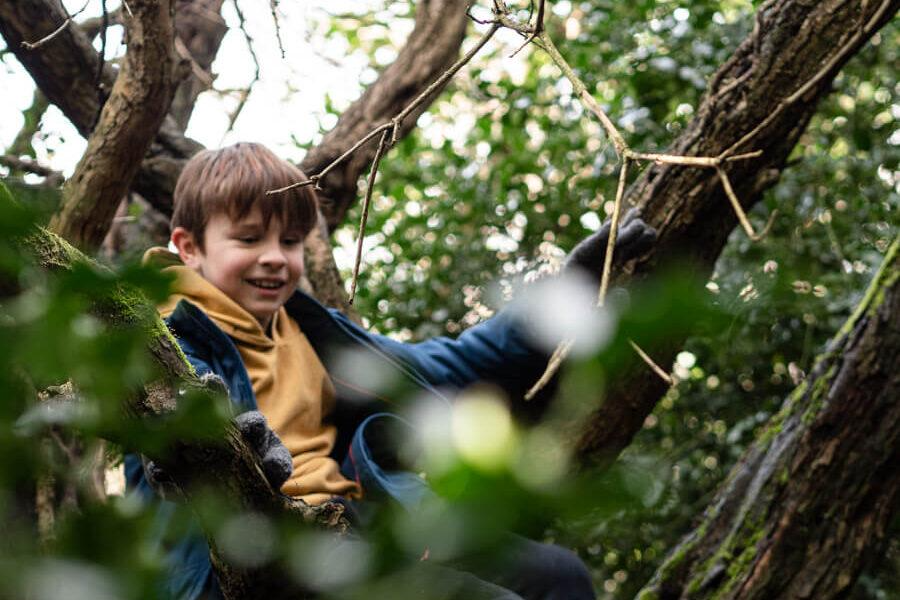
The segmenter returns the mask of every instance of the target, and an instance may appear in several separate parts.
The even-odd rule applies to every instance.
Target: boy
[[[177,277],[174,294],[159,310],[199,375],[213,373],[222,379],[240,412],[251,411],[239,428],[256,428],[265,473],[275,488],[311,504],[358,498],[371,478],[368,462],[342,465],[350,444],[366,444],[359,425],[387,406],[365,379],[365,374],[339,373],[335,364],[342,352],[362,352],[380,369],[422,393],[438,396],[437,387],[460,389],[478,380],[498,384],[513,398],[521,397],[546,364],[546,356],[532,347],[508,315],[502,314],[466,331],[456,340],[437,338],[417,344],[405,344],[366,332],[339,312],[327,309],[296,288],[303,273],[303,240],[317,222],[316,200],[310,187],[296,188],[289,193],[267,196],[265,192],[305,178],[300,171],[257,144],[243,143],[194,156],[185,167],[175,189],[171,239],[179,256],[160,248],[148,250],[147,260],[165,263]],[[561,548],[516,538],[514,557],[505,568],[489,573],[454,572],[458,598],[539,598],[576,600],[594,598],[588,571],[574,554]],[[169,593],[176,598],[220,598],[205,542],[198,536],[184,540],[170,551]],[[637,219],[623,229],[617,251],[634,254],[652,242],[652,232]],[[595,234],[575,250],[569,260],[597,266],[602,259],[606,236]],[[153,491],[139,459],[131,455],[125,460],[129,485],[150,497]]]

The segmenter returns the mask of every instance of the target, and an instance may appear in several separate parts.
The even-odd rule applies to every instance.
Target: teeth
[[[254,280],[250,280],[250,283],[258,287],[269,289],[275,289],[281,287],[283,284],[280,282],[274,282]]]

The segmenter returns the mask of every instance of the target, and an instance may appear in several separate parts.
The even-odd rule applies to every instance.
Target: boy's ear
[[[185,266],[196,270],[200,266],[203,252],[193,233],[180,226],[173,229],[170,239],[177,249],[180,257]]]

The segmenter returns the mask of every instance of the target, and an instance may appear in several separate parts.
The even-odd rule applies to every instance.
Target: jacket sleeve
[[[516,404],[543,373],[549,356],[538,349],[528,338],[523,324],[509,312],[502,311],[494,317],[468,329],[457,338],[437,337],[415,344],[402,343],[384,336],[374,336],[378,345],[422,374],[428,382],[437,387],[462,388],[476,382],[486,382],[499,386]],[[535,401],[535,408],[545,403],[549,397]]]

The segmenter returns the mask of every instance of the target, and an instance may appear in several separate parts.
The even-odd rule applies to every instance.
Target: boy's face
[[[178,227],[172,232],[172,239],[185,265],[199,273],[257,319],[265,330],[275,313],[293,293],[303,272],[303,241],[299,234],[284,231],[281,223],[276,217],[270,220],[268,228],[264,228],[259,209],[255,209],[242,219],[234,222],[225,212],[211,216],[205,230],[203,248],[199,247],[194,236],[184,228]]]

